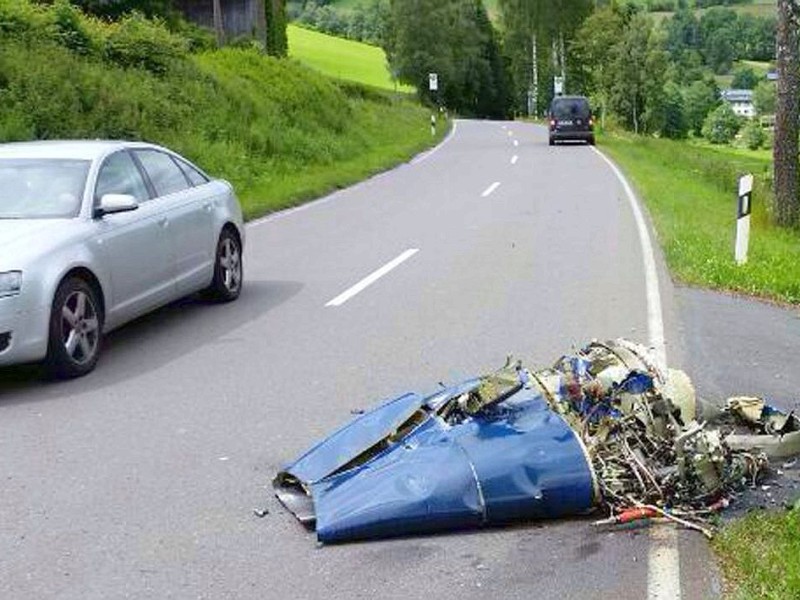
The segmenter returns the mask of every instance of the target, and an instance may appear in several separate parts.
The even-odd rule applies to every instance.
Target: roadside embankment
[[[255,49],[230,48],[216,51],[192,38],[168,30],[162,23],[134,15],[109,23],[90,18],[63,1],[47,6],[16,0],[0,0],[0,142],[35,139],[100,138],[144,140],[160,143],[186,155],[214,175],[231,181],[239,194],[248,218],[283,208],[354,182],[406,160],[442,137],[444,127],[432,138],[428,123],[429,113],[416,103],[360,84],[334,81],[292,60],[269,58]]]

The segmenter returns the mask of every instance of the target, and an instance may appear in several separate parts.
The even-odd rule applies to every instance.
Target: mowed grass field
[[[377,88],[408,93],[413,93],[414,88],[404,85],[395,85],[390,76],[384,51],[378,47],[328,35],[289,24],[288,31],[289,53],[291,57],[324,74],[339,79],[353,81]]]

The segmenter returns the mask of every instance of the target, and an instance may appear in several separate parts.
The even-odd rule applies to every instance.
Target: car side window
[[[199,186],[209,182],[208,177],[185,161],[178,159],[174,159],[175,161],[181,168],[193,186]]]
[[[149,194],[141,173],[130,155],[125,150],[109,156],[104,162],[100,169],[95,188],[95,201],[99,201],[105,194],[122,194],[134,196],[138,202],[149,200]]]
[[[139,160],[149,177],[158,197],[164,196],[190,188],[189,182],[183,172],[168,154],[155,150],[135,150],[134,154]]]

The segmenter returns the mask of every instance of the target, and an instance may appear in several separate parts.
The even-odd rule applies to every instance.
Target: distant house
[[[777,81],[779,78],[777,71],[771,71],[767,72],[766,77],[767,81]]]
[[[228,40],[244,36],[249,36],[263,41],[265,37],[265,12],[264,0],[219,0],[221,11],[224,38]],[[174,5],[189,21],[213,30],[215,25],[214,21],[213,0],[175,0]]]
[[[753,91],[745,89],[727,89],[721,91],[721,99],[730,105],[736,115],[742,117],[751,118],[755,116],[756,112],[753,100]]]

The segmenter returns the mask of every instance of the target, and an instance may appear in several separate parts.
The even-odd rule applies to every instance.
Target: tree
[[[612,61],[615,76],[611,91],[610,103],[612,110],[622,117],[626,125],[636,133],[658,129],[660,117],[659,106],[663,96],[664,79],[666,68],[666,53],[661,49],[659,40],[654,37],[653,22],[644,15],[636,14],[631,19],[615,49]]]
[[[737,13],[729,8],[714,7],[704,13],[699,22],[699,32],[701,48],[707,65],[717,74],[728,73],[733,63],[738,57],[736,52],[737,30]]]
[[[266,41],[265,48],[267,53],[274,56],[283,57],[287,56],[288,50],[287,29],[286,8],[286,4],[285,0],[263,0],[264,4],[265,28],[265,35]]]
[[[704,48],[706,64],[717,74],[724,74],[729,72],[733,63],[737,58],[735,50],[735,34],[733,30],[728,28],[724,28],[713,32],[707,39]]]
[[[681,139],[686,137],[688,130],[688,125],[685,113],[684,99],[681,93],[679,86],[673,82],[668,82],[664,87],[663,116],[663,122],[661,126],[661,133],[666,137],[674,139]]]
[[[518,108],[533,113],[541,113],[543,108],[549,103],[554,93],[552,84],[554,75],[566,76],[565,88],[571,93],[580,93],[583,89],[585,72],[567,51],[581,24],[593,12],[594,0],[499,0],[499,7],[503,25],[504,47],[510,60],[512,75],[515,86],[513,94]]]
[[[759,83],[759,76],[749,67],[739,67],[734,70],[733,77],[731,84],[731,87],[735,89],[753,89]]]
[[[384,45],[392,71],[400,81],[416,86],[421,98],[435,104],[443,104],[463,114],[476,116],[503,117],[508,113],[507,77],[498,40],[481,0],[392,0]],[[429,73],[438,73],[439,90],[430,92],[428,82]]]
[[[700,46],[700,33],[698,20],[692,10],[683,9],[676,12],[671,19],[666,20],[666,29],[667,33],[666,44],[666,48],[670,53],[672,59],[676,61],[680,59],[681,55],[688,50],[698,50]]]
[[[758,150],[766,141],[767,137],[760,123],[755,119],[750,119],[741,130],[742,140],[747,148],[751,150]]]
[[[777,70],[778,74],[776,112],[775,137],[773,150],[774,168],[775,208],[774,215],[778,225],[789,226],[797,226],[800,213],[798,193],[800,188],[798,158],[798,135],[800,131],[798,97],[800,93],[800,40],[797,32],[800,27],[800,0],[778,0],[777,55]]]
[[[762,81],[753,89],[753,101],[758,115],[774,115],[776,107],[776,87],[775,83],[768,81]]]
[[[78,6],[88,13],[115,20],[126,14],[135,10],[143,14],[148,17],[155,17],[170,18],[175,15],[171,0],[72,0],[72,3]]]
[[[713,79],[706,79],[708,80],[697,81],[691,84],[684,92],[684,102],[687,126],[696,136],[701,134],[703,125],[707,116],[719,103],[719,91]]]
[[[729,104],[723,103],[708,115],[704,123],[702,132],[704,137],[713,144],[723,144],[730,143],[735,137],[740,127],[740,123],[738,118],[733,111]]]
[[[596,11],[587,18],[576,35],[572,47],[576,62],[587,71],[587,93],[599,100],[601,120],[604,126],[609,100],[617,73],[615,65],[611,57],[616,53],[616,46],[622,37],[626,25],[624,16],[615,3]]]

